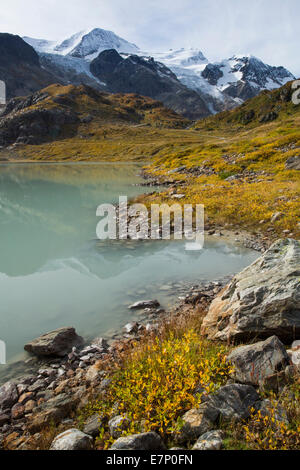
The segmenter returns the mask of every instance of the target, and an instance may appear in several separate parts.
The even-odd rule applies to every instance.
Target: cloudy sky
[[[164,51],[172,48],[191,47],[200,48],[211,61],[229,57],[233,54],[250,53],[259,57],[272,65],[283,65],[300,77],[300,63],[298,46],[299,34],[300,0],[42,0],[8,0],[0,15],[0,31],[40,38],[59,40],[69,36],[78,31],[96,27],[109,29],[145,50],[151,51]]]

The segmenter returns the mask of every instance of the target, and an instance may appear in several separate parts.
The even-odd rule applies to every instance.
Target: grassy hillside
[[[150,151],[157,138],[165,137],[165,133],[174,129],[186,128],[190,123],[187,119],[164,107],[160,102],[133,94],[110,94],[98,92],[86,86],[71,86],[52,85],[29,97],[15,99],[8,105],[5,116],[0,120],[0,130],[9,126],[15,129],[29,127],[28,134],[35,123],[42,124],[43,136],[39,132],[34,141],[24,144],[18,142],[4,148],[0,156],[23,159],[38,160],[73,160],[137,158],[141,155],[147,155],[143,146],[144,139],[150,144]],[[5,132],[16,141],[18,133]],[[62,114],[65,119],[57,132],[56,124],[62,120]],[[43,125],[47,116],[48,121]]]
[[[271,236],[285,235],[299,237],[299,217],[300,213],[299,194],[300,185],[299,170],[289,168],[287,161],[293,157],[299,166],[300,142],[300,107],[293,104],[291,100],[291,83],[278,90],[263,93],[235,110],[220,114],[198,122],[188,131],[192,139],[183,141],[181,145],[170,143],[154,157],[148,169],[153,175],[163,179],[174,180],[174,186],[180,182],[179,192],[185,196],[180,203],[201,203],[205,205],[207,215],[212,223],[266,232]],[[152,196],[151,201],[170,201],[174,187],[158,196]],[[197,134],[199,142],[190,142]]]

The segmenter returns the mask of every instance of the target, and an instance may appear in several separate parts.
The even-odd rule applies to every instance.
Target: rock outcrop
[[[71,351],[74,346],[77,346],[83,343],[83,339],[79,336],[77,334],[74,328],[70,327],[64,327],[45,334],[26,344],[24,347],[25,350],[38,356],[64,356]]]
[[[212,303],[202,325],[202,334],[211,339],[227,341],[231,340],[240,341],[255,338],[264,339],[275,335],[284,342],[289,342],[300,335],[300,242],[292,239],[284,239],[276,242],[257,260],[235,277],[215,299]]]

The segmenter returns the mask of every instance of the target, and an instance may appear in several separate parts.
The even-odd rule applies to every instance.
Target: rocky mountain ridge
[[[280,87],[295,77],[283,67],[274,67],[266,64],[259,59],[251,55],[237,55],[219,62],[210,62],[199,49],[192,48],[188,49],[171,50],[164,52],[143,51],[134,44],[130,43],[111,32],[96,27],[90,31],[77,33],[61,43],[53,41],[38,40],[26,37],[24,39],[37,50],[42,57],[45,53],[53,55],[52,64],[59,60],[57,56],[61,55],[66,58],[75,57],[87,62],[91,62],[104,50],[114,49],[121,54],[132,54],[150,58],[167,66],[185,86],[197,92],[205,101],[210,113],[214,113],[232,108],[240,104],[244,101],[255,96],[262,90]]]

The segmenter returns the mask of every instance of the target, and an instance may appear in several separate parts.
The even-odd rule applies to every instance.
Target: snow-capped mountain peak
[[[160,75],[176,78],[189,89],[198,93],[212,113],[232,108],[246,100],[255,96],[263,90],[277,88],[294,79],[293,75],[283,67],[276,67],[268,65],[258,58],[250,54],[238,54],[218,62],[210,62],[199,49],[191,48],[171,49],[165,52],[147,52],[143,51],[133,44],[118,36],[114,32],[98,28],[79,32],[61,42],[26,37],[23,39],[39,52],[43,68],[59,76],[61,80],[70,83],[84,80],[88,83],[95,79],[90,68],[90,63],[106,50],[114,50],[135,63],[138,55],[145,63],[155,61],[156,72]],[[97,86],[104,85],[97,80]]]
[[[283,85],[289,81],[294,79],[293,75],[283,67],[276,67],[266,64],[258,58],[249,54],[247,55],[235,55],[228,59],[218,62],[210,64],[203,70],[202,75],[210,84],[216,86],[221,90],[226,92],[230,91],[239,84],[241,87],[241,83],[247,83],[256,94],[263,89],[272,89]],[[252,96],[246,96],[242,99],[250,98]]]
[[[119,52],[139,54],[139,48],[135,45],[127,41],[110,31],[99,28],[95,28],[90,30],[78,32],[61,42],[49,41],[41,39],[35,39],[27,37],[22,38],[39,52],[43,53],[58,54],[66,56],[70,56],[84,59],[90,61],[99,55],[103,50],[114,49]]]

